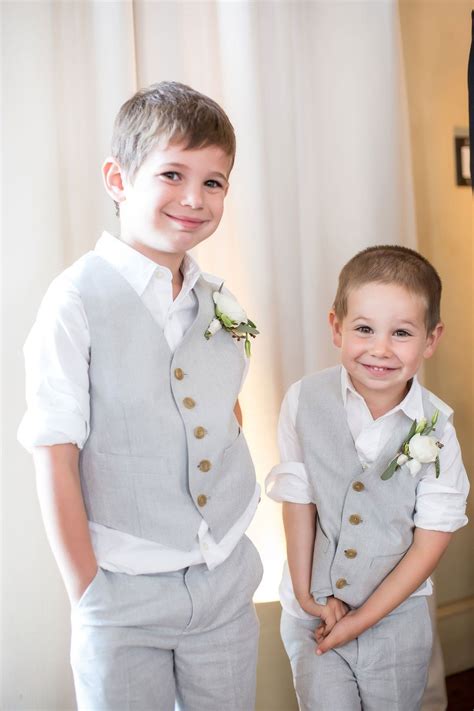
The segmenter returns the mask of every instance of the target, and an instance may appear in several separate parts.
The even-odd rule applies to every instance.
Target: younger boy
[[[239,427],[237,398],[247,364],[243,348],[225,329],[206,333],[216,314],[214,299],[220,284],[205,279],[187,251],[214,233],[221,218],[235,151],[234,131],[227,116],[214,101],[184,85],[165,81],[140,91],[122,106],[115,123],[111,157],[104,164],[105,187],[120,213],[120,238],[104,233],[96,247],[58,277],[48,291],[26,345],[28,411],[20,429],[20,440],[33,451],[44,522],[72,604],[72,662],[79,710],[172,711],[177,697],[183,711],[249,711],[254,705],[258,625],[251,599],[263,573],[258,553],[244,534],[254,514],[260,496],[249,451]]]
[[[341,349],[341,365],[304,378],[289,389],[282,406],[279,434],[282,461],[266,478],[269,496],[282,502],[288,557],[280,590],[283,609],[281,633],[291,664],[300,708],[309,711],[414,711],[420,708],[431,651],[432,633],[426,598],[432,591],[430,577],[455,530],[466,524],[465,501],[469,488],[448,406],[419,384],[416,375],[424,359],[433,355],[443,330],[440,315],[441,281],[431,264],[415,251],[395,245],[368,248],[351,259],[341,272],[337,294],[329,318],[334,344]]]

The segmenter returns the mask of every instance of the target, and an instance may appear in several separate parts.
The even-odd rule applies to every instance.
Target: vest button
[[[336,581],[335,585],[338,590],[342,589],[348,584],[346,579],[342,578],[341,578]]]
[[[184,376],[184,373],[182,369],[180,368],[175,368],[174,373],[175,378],[178,380],[183,380]]]
[[[363,521],[362,520],[361,516],[357,514],[354,514],[349,517],[349,522],[353,525],[357,525],[361,523]]]
[[[210,461],[205,459],[198,464],[198,468],[203,472],[207,472],[211,469],[212,465]]]
[[[195,438],[200,439],[204,438],[207,432],[204,427],[200,426],[199,426],[194,429],[194,434]]]
[[[207,502],[207,497],[204,495],[202,494],[197,497],[197,502],[200,507],[204,507],[205,506]]]
[[[354,549],[347,549],[343,551],[345,552],[344,553],[347,558],[352,559],[356,557],[357,555],[357,551]]]
[[[364,484],[363,483],[359,481],[355,481],[354,483],[353,481],[352,487],[354,491],[359,492],[363,491],[365,488]]]
[[[190,409],[194,408],[196,404],[194,400],[190,397],[185,397],[183,400],[183,404],[185,408]]]

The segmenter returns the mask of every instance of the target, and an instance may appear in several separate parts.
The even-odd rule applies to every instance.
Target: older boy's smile
[[[224,199],[228,189],[227,176],[230,170],[231,160],[221,147],[211,145],[191,150],[180,144],[171,144],[165,147],[153,148],[132,179],[122,175],[123,190],[120,203],[121,223],[121,238],[163,265],[167,259],[165,255],[179,262],[187,251],[207,238],[217,229],[223,213]]]
[[[194,230],[209,221],[207,220],[201,219],[180,215],[175,215],[164,212],[164,214],[172,220],[179,226],[185,229]]]
[[[332,311],[330,317],[334,344],[341,349],[341,360],[349,374],[355,388],[365,399],[374,416],[379,416],[401,402],[407,391],[407,384],[417,372],[424,358],[429,357],[433,351],[442,329],[441,324],[431,333],[427,333],[425,324],[426,308],[425,300],[419,295],[411,292],[398,284],[368,283],[349,292],[346,315],[341,322]]]

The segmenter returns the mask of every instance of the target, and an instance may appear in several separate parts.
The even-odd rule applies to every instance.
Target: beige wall
[[[468,114],[466,74],[470,42],[471,3],[464,0],[400,0],[401,30],[408,98],[419,249],[435,264],[443,281],[444,289],[442,311],[446,332],[438,353],[427,365],[425,379],[427,385],[455,409],[455,422],[468,474],[474,470],[473,369],[474,338],[473,241],[471,226],[472,193],[468,187],[456,187],[453,140],[455,127],[468,127]],[[436,577],[440,621],[439,625],[448,673],[474,665],[474,567],[471,562],[474,545],[473,528],[469,526],[456,534],[438,570]],[[474,508],[471,497],[470,509],[472,518]]]

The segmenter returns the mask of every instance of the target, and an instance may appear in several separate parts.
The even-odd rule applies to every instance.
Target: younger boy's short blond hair
[[[369,283],[395,284],[403,287],[408,291],[423,297],[426,304],[426,310],[425,321],[427,332],[432,332],[440,320],[440,306],[442,286],[441,280],[437,272],[427,259],[414,250],[402,246],[392,245],[382,245],[368,248],[356,254],[343,268],[339,277],[338,287],[333,308],[339,320],[343,320],[347,313],[347,306],[348,296],[351,291]]]
[[[225,112],[215,101],[186,85],[171,81],[163,81],[137,91],[120,109],[115,121],[112,139],[112,156],[131,181],[152,149],[158,145],[165,147],[171,143],[183,143],[187,149],[206,147],[211,145],[220,147],[231,159],[230,170],[234,162],[236,146],[234,130],[230,121]]]

